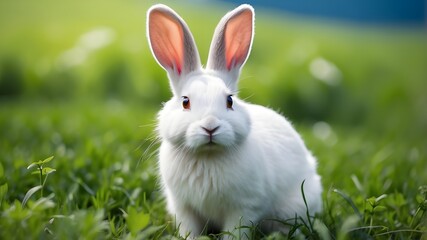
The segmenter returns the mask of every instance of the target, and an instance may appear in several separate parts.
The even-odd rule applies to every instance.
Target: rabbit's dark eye
[[[233,103],[232,95],[228,95],[227,98],[227,108],[232,110],[233,108],[232,109]]]
[[[183,96],[182,99],[182,105],[184,109],[190,109],[190,100],[187,96]]]

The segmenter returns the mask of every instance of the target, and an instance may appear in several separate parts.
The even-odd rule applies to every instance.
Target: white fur
[[[301,184],[305,179],[304,190],[311,216],[322,208],[321,195],[322,189],[319,176],[316,172],[316,160],[306,148],[301,138],[286,119],[272,110],[265,107],[244,102],[235,95],[240,70],[249,54],[253,33],[253,25],[248,53],[231,69],[222,68],[221,54],[215,54],[222,46],[221,35],[228,20],[238,16],[243,11],[251,11],[253,20],[253,9],[248,5],[242,5],[226,15],[217,27],[212,44],[207,69],[201,67],[197,56],[185,56],[183,63],[178,62],[168,66],[160,59],[156,59],[168,72],[174,96],[166,103],[158,116],[158,133],[162,141],[159,154],[159,169],[163,188],[167,201],[169,212],[175,216],[181,235],[197,236],[209,225],[232,233],[238,237],[248,237],[247,228],[235,229],[241,226],[249,226],[258,224],[264,219],[293,219],[296,215],[305,219],[306,209],[301,193]],[[161,11],[174,17],[183,27],[185,48],[191,47],[190,52],[197,52],[194,42],[186,24],[174,11],[163,5],[155,5],[148,12],[148,22],[152,11]],[[186,96],[190,99],[191,109],[183,109],[181,96]],[[227,97],[233,93],[233,109],[227,108]],[[180,64],[191,71],[178,73],[174,68]],[[271,224],[270,231],[284,230],[280,224]],[[212,129],[219,127],[211,136],[203,129]],[[151,33],[157,29],[147,29],[151,47]],[[163,56],[154,50],[154,56]],[[213,61],[218,63],[214,68]],[[196,64],[190,67],[185,64]]]

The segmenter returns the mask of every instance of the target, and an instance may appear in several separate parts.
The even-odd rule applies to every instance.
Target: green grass
[[[157,180],[156,163],[155,119],[162,102],[171,97],[165,74],[152,58],[145,39],[145,12],[151,3],[136,1],[109,1],[81,3],[72,1],[60,2],[44,0],[36,2],[4,1],[0,3],[0,146],[0,239],[7,239],[135,239],[167,239],[178,237],[172,217],[167,215]],[[331,22],[318,22],[261,11],[257,12],[256,35],[251,57],[242,73],[240,97],[250,101],[278,109],[292,121],[318,159],[324,190],[324,212],[310,224],[293,227],[297,235],[289,238],[330,239],[427,239],[427,134],[427,94],[427,48],[424,29],[347,26]],[[193,5],[178,5],[172,1],[171,5],[186,19],[195,36],[202,59],[206,59],[209,44],[215,24],[231,6],[215,6]],[[107,44],[96,49],[89,47],[79,39],[87,33],[98,33]],[[314,67],[320,63],[332,67],[332,74],[323,76]],[[72,57],[80,46],[87,54],[80,64]],[[42,165],[46,172],[39,172],[40,164],[27,169],[30,164],[54,156],[52,160]],[[257,234],[265,239],[286,239],[286,236]]]

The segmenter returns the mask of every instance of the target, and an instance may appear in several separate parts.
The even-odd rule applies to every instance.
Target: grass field
[[[153,1],[95,1],[85,2],[44,0],[35,2],[5,0],[0,5],[0,239],[168,239],[178,237],[172,217],[167,215],[157,180],[156,165],[155,114],[170,96],[166,75],[150,55],[145,36],[145,12]],[[257,234],[260,239],[427,239],[427,93],[427,35],[423,29],[398,27],[348,25],[325,21],[315,21],[259,10],[257,14],[255,43],[241,78],[241,98],[277,109],[291,120],[319,161],[319,171],[324,189],[324,212],[310,224],[294,227],[300,230],[291,236]],[[186,19],[195,36],[202,59],[206,58],[214,27],[223,14],[234,6],[193,4],[169,3]]]

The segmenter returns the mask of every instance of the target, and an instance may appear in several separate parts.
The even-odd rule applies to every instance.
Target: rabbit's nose
[[[219,130],[219,126],[212,128],[208,128],[202,127],[202,129],[204,129],[206,133],[208,133],[211,137],[217,130],[218,128]]]

